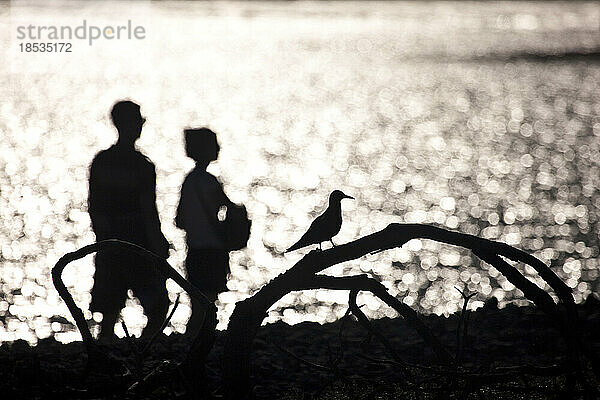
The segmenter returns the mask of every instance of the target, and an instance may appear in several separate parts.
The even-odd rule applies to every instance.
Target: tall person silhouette
[[[118,101],[112,108],[111,119],[118,132],[118,139],[115,145],[96,154],[90,168],[88,210],[97,241],[108,239],[120,239],[137,244],[165,258],[169,255],[169,243],[162,233],[156,203],[156,176],[154,164],[135,148],[135,142],[140,136],[145,119],[140,115],[140,106],[130,101]],[[168,310],[169,301],[164,280],[147,260],[129,250],[106,250],[97,253],[95,260],[96,269],[92,291],[91,311],[103,313],[100,338],[105,340],[114,338],[114,326],[130,289],[140,301],[148,320],[142,337],[154,334],[161,326]]]
[[[196,166],[186,177],[182,185],[180,201],[177,209],[176,226],[185,230],[188,250],[185,264],[188,280],[202,291],[211,301],[215,301],[219,293],[227,290],[226,281],[229,271],[229,254],[218,227],[218,215],[223,206],[228,207],[236,207],[229,199],[224,192],[221,183],[211,174],[206,170],[209,164],[217,159],[220,149],[215,133],[206,127],[197,129],[188,129],[184,131],[186,154],[196,162]],[[192,314],[187,325],[187,331],[194,335],[199,331],[201,322],[198,317],[198,311],[203,306],[192,299]],[[216,319],[216,314],[205,320],[205,324]]]

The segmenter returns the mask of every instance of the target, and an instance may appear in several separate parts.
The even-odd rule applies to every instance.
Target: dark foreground
[[[462,328],[457,335],[458,314],[448,318],[434,316],[424,317],[428,325],[443,343],[447,344],[453,354],[460,354],[460,367],[438,368],[433,354],[419,337],[400,319],[384,319],[373,321],[371,334],[350,317],[331,324],[304,323],[294,326],[278,323],[262,327],[254,348],[254,369],[255,393],[258,398],[272,399],[427,399],[450,398],[463,399],[512,398],[535,399],[582,398],[581,386],[565,392],[567,370],[564,366],[566,347],[550,319],[532,307],[508,306],[500,311],[492,304],[469,314],[466,337]],[[145,398],[168,399],[188,398],[186,382],[177,366],[185,357],[190,342],[180,335],[160,336],[145,354],[140,354],[143,346],[135,340],[125,339],[102,349],[118,361],[111,365],[92,364],[86,374],[86,355],[81,342],[63,345],[51,339],[41,340],[35,348],[21,341],[0,346],[0,392],[5,399],[102,399]],[[600,354],[600,303],[593,298],[578,308],[585,336],[595,354]],[[224,333],[220,331],[208,364],[208,375],[211,389],[217,397],[226,383],[220,381],[220,357],[223,347]],[[378,333],[385,335],[395,352],[395,356],[381,343]],[[598,383],[590,372],[587,380],[597,388]],[[457,347],[457,340],[465,341],[461,351]]]

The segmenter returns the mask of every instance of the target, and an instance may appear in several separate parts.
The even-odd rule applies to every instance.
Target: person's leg
[[[114,333],[114,329],[120,310],[116,312],[113,310],[109,311],[105,311],[103,314],[103,318],[100,324],[100,332],[98,338],[99,341],[106,342],[111,342],[117,338],[116,334]]]
[[[96,270],[94,276],[94,284],[91,292],[92,298],[90,309],[93,312],[100,312],[103,316],[100,326],[99,340],[107,341],[111,341],[116,338],[114,328],[121,309],[123,306],[126,298],[127,288],[121,273],[121,258],[119,253],[114,251],[102,251],[97,253],[95,260]]]
[[[150,338],[160,329],[166,318],[170,302],[168,296],[165,279],[160,275],[152,265],[148,265],[146,260],[140,259],[132,260],[134,275],[131,280],[131,287],[134,294],[139,300],[143,308],[147,319],[147,323],[142,333],[142,338]]]
[[[207,252],[202,250],[189,249],[186,261],[187,280],[201,291],[212,302],[216,301],[216,294],[207,284],[206,274],[208,269]],[[203,324],[202,318],[204,305],[201,301],[190,296],[190,300],[191,314],[186,326],[186,334],[190,337],[196,337]]]
[[[191,297],[191,315],[186,326],[186,334],[190,335],[191,337],[195,337],[201,328],[204,324],[202,319],[209,320],[216,319],[216,308],[213,316],[208,314],[204,319],[203,316],[204,315],[203,311],[207,306],[200,301],[199,301]],[[203,292],[207,297],[212,304],[216,299],[216,293],[203,290]],[[213,312],[210,309],[209,313]]]
[[[198,393],[208,393],[209,389],[206,380],[205,361],[214,344],[216,338],[217,310],[215,303],[219,292],[226,290],[226,276],[229,271],[229,260],[227,252],[216,250],[189,250],[186,265],[188,280],[205,294],[211,303],[207,305],[194,299],[191,300],[192,313],[187,325],[186,335],[195,338],[187,357],[182,366],[185,375]]]
[[[142,334],[142,338],[150,338],[161,328],[166,318],[170,302],[169,300],[167,291],[165,287],[165,281],[163,280],[157,290],[152,301],[146,301],[142,303],[147,319],[147,323]]]

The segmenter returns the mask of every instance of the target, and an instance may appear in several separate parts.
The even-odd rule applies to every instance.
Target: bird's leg
[[[320,241],[319,244],[319,251],[322,251],[322,246]]]
[[[336,246],[332,239],[328,240],[330,241],[333,247],[337,247]]]

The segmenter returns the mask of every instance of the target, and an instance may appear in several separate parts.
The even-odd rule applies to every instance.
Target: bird
[[[345,194],[339,190],[334,190],[330,195],[328,208],[312,222],[309,228],[299,240],[285,251],[285,253],[299,249],[312,244],[319,244],[319,250],[322,250],[321,245],[322,242],[329,241],[335,248],[332,237],[338,234],[340,230],[342,222],[341,199],[354,199],[353,197]]]

